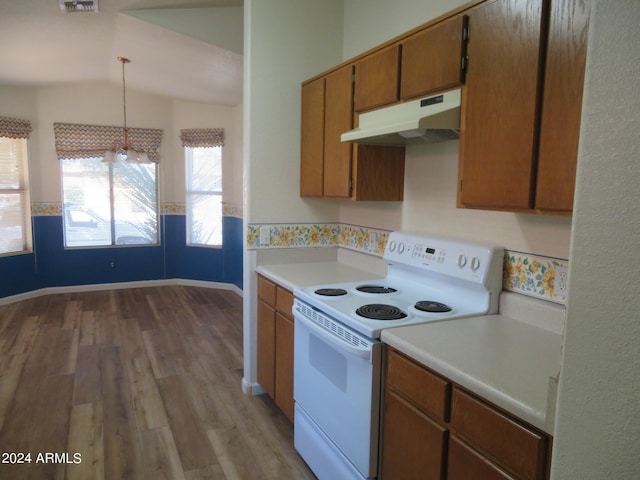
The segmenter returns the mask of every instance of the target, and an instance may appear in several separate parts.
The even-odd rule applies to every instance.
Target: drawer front
[[[441,377],[435,374],[392,349],[387,348],[387,376],[386,381],[389,387],[413,403],[420,409],[430,414],[441,421],[448,421],[448,409],[450,393],[450,383]]]
[[[455,436],[450,436],[447,473],[447,480],[467,480],[472,479],[495,480],[516,480],[514,477],[505,472]]]
[[[275,308],[276,304],[276,284],[265,278],[259,275],[258,278],[258,298],[262,300],[266,303]]]
[[[533,430],[503,414],[485,403],[454,387],[452,398],[451,425],[452,429],[483,453],[516,474],[518,478],[537,480],[544,478],[546,459],[549,442],[548,437]]]
[[[276,310],[288,319],[293,320],[293,315],[292,311],[294,298],[293,294],[289,291],[277,285],[276,296]]]

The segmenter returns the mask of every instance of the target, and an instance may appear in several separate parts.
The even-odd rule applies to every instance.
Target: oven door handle
[[[349,354],[371,361],[372,357],[372,349],[370,345],[366,347],[357,347],[324,329],[308,318],[300,313],[294,312],[294,318],[322,338],[335,347]]]

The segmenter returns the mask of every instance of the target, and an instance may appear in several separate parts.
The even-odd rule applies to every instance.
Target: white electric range
[[[381,366],[380,334],[382,329],[496,313],[502,284],[503,249],[499,247],[432,236],[395,232],[389,235],[383,258],[388,265],[388,275],[382,279],[311,286],[294,290],[295,339],[294,344],[294,396],[296,403],[294,426],[294,441],[296,448],[319,479],[372,479],[377,477]]]

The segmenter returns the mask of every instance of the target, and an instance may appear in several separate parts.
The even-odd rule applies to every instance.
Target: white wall
[[[245,2],[245,134],[250,140],[246,147],[249,168],[245,183],[249,206],[247,213],[249,222],[337,221],[337,206],[331,202],[301,199],[299,195],[300,149],[300,87],[302,81],[340,62],[342,51],[342,0],[333,0],[320,2],[309,0],[280,0],[267,2]]]
[[[571,230],[571,217],[544,216],[473,210],[456,208],[457,173],[458,169],[458,141],[449,141],[442,144],[407,147],[404,198],[402,203],[356,203],[342,202],[340,209],[340,222],[393,230],[402,229],[425,233],[440,234],[481,241],[493,242],[512,250],[567,259],[569,255],[569,242]],[[399,0],[391,4],[384,0],[345,0],[345,60],[462,5],[466,1],[424,0]]]
[[[300,155],[300,88],[303,81],[340,62],[342,53],[342,0],[280,0],[268,2],[245,0],[244,75],[244,203],[244,227],[249,223],[306,222],[335,222],[338,218],[338,202],[301,199],[299,195]],[[256,305],[256,276],[257,252],[248,250],[245,245],[243,282],[244,294],[244,368],[243,389],[250,393],[256,386],[256,354],[257,350]]]
[[[629,48],[640,45],[640,32],[637,27],[640,16],[640,4],[635,0],[595,0],[592,4],[584,101],[571,250],[568,305],[562,369],[560,377],[552,469],[552,478],[560,480],[587,479],[639,479],[640,473],[640,277],[636,258],[640,245],[640,151],[638,147],[638,132],[640,128],[640,96],[637,89],[640,70],[637,51]]]

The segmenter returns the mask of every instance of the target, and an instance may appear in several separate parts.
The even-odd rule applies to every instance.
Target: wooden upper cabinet
[[[324,78],[320,78],[302,86],[301,111],[301,159],[300,182],[300,195],[304,197],[311,196],[321,197],[323,192],[324,144],[324,118],[325,84]]]
[[[349,66],[330,73],[325,78],[325,95],[324,142],[324,196],[349,198],[351,194],[351,172],[352,144],[345,142],[341,142],[341,134],[353,129],[353,67]]]
[[[533,188],[539,96],[539,70],[541,54],[543,0],[498,0],[469,11],[468,66],[462,104],[459,175],[460,179],[459,201],[464,206],[515,209],[530,209],[533,205]]]
[[[360,112],[397,102],[399,98],[400,58],[400,45],[395,45],[368,56],[355,64],[355,88],[354,111]]]
[[[539,209],[561,212],[572,212],[573,203],[584,77],[589,10],[588,2],[576,0],[553,0],[551,6],[544,86],[544,91],[540,131],[538,170],[535,205]]]
[[[357,145],[341,141],[341,135],[354,127],[353,97],[353,65],[349,65],[303,84],[302,89],[301,169],[300,188],[300,195],[304,197],[327,197],[369,201],[401,201],[403,197],[405,147]]]
[[[402,43],[401,76],[401,83],[400,96],[403,100],[459,86],[464,83],[464,69],[463,62],[466,55],[466,28],[468,20],[467,15],[459,15],[451,19],[428,28],[421,32],[414,34]]]

